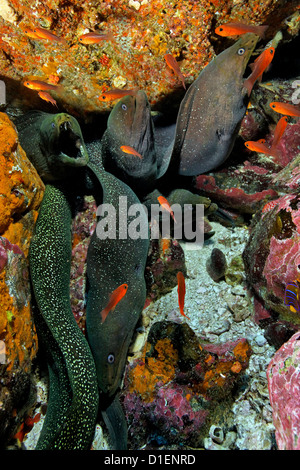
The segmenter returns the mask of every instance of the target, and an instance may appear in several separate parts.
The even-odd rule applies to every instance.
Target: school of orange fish
[[[300,109],[288,103],[278,102],[271,102],[270,107],[275,111],[283,115],[279,120],[275,129],[272,144],[269,149],[265,144],[265,139],[245,142],[245,146],[250,150],[278,158],[278,145],[288,123],[288,116],[300,117]],[[256,80],[261,81],[263,73],[267,71],[274,57],[275,47],[269,47],[260,54],[250,66],[252,72],[244,84],[249,96]],[[215,33],[224,37],[232,37],[251,32],[263,37],[268,27],[267,25],[261,26],[247,25],[240,23],[227,23],[216,28]],[[57,107],[57,103],[49,92],[54,91],[58,92],[62,89],[62,85],[36,80],[24,80],[24,86],[37,91],[40,98]],[[285,297],[285,303],[293,312],[300,311],[300,278],[286,286]],[[111,293],[106,306],[100,313],[102,324],[109,313],[113,311],[116,306],[126,294],[128,285],[123,283]],[[111,32],[105,33],[92,31],[77,37],[80,43],[86,45],[94,45],[106,41],[116,41]],[[46,40],[66,44],[66,40],[43,28],[37,27],[23,31],[27,36],[35,40]],[[101,94],[98,98],[100,102],[107,102],[116,100],[128,95],[136,95],[137,89],[113,89]],[[177,282],[178,302],[180,313],[189,320],[184,311],[184,304],[186,289],[184,276],[182,272],[177,272]],[[186,90],[184,77],[176,60],[172,54],[166,53],[164,57],[166,63],[181,81],[182,85]],[[33,418],[28,418],[15,436],[21,442],[37,420],[41,417],[37,415]],[[165,197],[159,196],[158,201],[162,208],[168,212],[176,222],[173,212],[169,203]],[[124,145],[119,148],[124,152],[142,159],[142,155],[129,145]],[[273,209],[276,205],[276,201],[271,201],[266,204],[262,210],[263,213]]]
[[[261,139],[257,141],[248,141],[244,144],[249,150],[261,153],[277,158],[278,154],[277,146],[283,134],[288,123],[287,116],[300,117],[300,109],[295,106],[288,103],[278,102],[273,102],[269,104],[273,110],[284,115],[278,122],[274,132],[274,136],[272,144],[269,149],[265,144],[265,139]],[[275,51],[275,47],[269,47],[260,54],[250,66],[252,72],[244,84],[250,96],[254,84],[257,80],[261,81],[263,73],[267,71],[274,57]],[[233,37],[250,32],[254,33],[263,38],[268,27],[267,25],[260,26],[248,25],[241,23],[226,23],[216,28],[215,33],[224,37]],[[54,91],[59,92],[63,86],[38,80],[25,80],[24,85],[30,89],[38,91],[39,97],[57,107],[57,103],[48,91]],[[92,45],[101,43],[103,41],[116,41],[111,33],[100,33],[95,31],[91,31],[78,37],[79,42],[85,45]],[[37,40],[44,40],[55,41],[65,45],[66,40],[49,31],[39,27],[32,29],[26,29],[25,32],[30,38]],[[111,293],[107,306],[101,313],[102,322],[104,322],[108,314],[126,294],[126,285],[124,284]],[[137,89],[113,89],[101,94],[98,98],[100,102],[107,102],[116,100],[122,98],[123,96],[136,94]],[[164,55],[166,63],[180,79],[184,89],[186,89],[184,78],[178,63],[172,54],[168,53]],[[184,311],[185,283],[184,277],[182,273],[178,273],[178,300],[181,314],[185,316]],[[142,159],[142,155],[129,145],[124,145],[119,148],[124,152]],[[176,222],[172,211],[170,205],[166,199],[161,196],[157,199],[163,209],[167,210]],[[265,208],[262,210],[269,210],[269,208]]]

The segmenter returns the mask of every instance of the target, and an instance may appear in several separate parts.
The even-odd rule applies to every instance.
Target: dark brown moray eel
[[[197,79],[189,88],[181,103],[177,119],[175,140],[170,168],[181,175],[192,176],[207,172],[222,164],[230,154],[248,103],[247,91],[243,86],[244,80],[243,76],[250,57],[255,47],[259,37],[251,33],[246,33],[237,42],[214,58],[202,71]]]
[[[101,140],[101,154],[105,170],[113,174],[130,186],[133,190],[139,194],[144,194],[153,188],[155,182],[167,169],[170,158],[170,152],[156,139],[154,126],[151,114],[150,104],[144,91],[139,90],[136,95],[128,95],[118,101],[110,113],[108,120],[106,129]],[[124,145],[129,145],[142,155],[142,159],[124,152],[119,148]],[[164,158],[166,152],[168,157],[167,163]],[[174,147],[172,143],[170,148]]]
[[[128,236],[124,238],[119,238],[119,222],[125,224],[125,230],[130,229],[130,224],[134,223],[135,217],[125,215],[132,204],[139,204],[139,200],[133,191],[124,183],[111,174],[99,169],[98,165],[90,161],[88,166],[97,176],[103,191],[103,204],[111,204],[116,212],[116,239],[107,238],[103,239],[99,238],[98,226],[91,238],[87,256],[87,278],[88,284],[86,325],[87,337],[96,365],[98,385],[100,392],[100,408],[104,419],[109,429],[114,449],[127,449],[127,426],[117,395],[123,375],[129,346],[135,327],[144,305],[146,297],[146,288],[144,274],[149,245],[147,216],[143,209],[138,215],[138,221],[143,232],[143,238],[132,239]],[[123,283],[128,284],[128,289],[124,297],[108,315],[102,324],[100,312],[107,305],[110,293]],[[119,195],[123,197],[126,201],[123,207],[120,203]],[[100,216],[98,224],[104,219]],[[105,212],[102,217],[107,217]]]

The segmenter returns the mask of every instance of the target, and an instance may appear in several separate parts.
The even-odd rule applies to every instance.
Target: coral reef
[[[1,424],[0,441],[1,445],[9,438],[26,413],[31,385],[30,375],[32,367],[32,362],[36,355],[38,347],[37,338],[32,316],[30,287],[27,255],[32,233],[37,216],[38,207],[42,199],[44,187],[42,182],[20,146],[15,129],[5,114],[0,114],[0,182],[0,211],[1,215],[0,227],[0,342],[3,350],[0,365],[1,378],[0,401],[0,418]]]
[[[276,429],[275,433],[277,445],[279,450],[300,450],[299,431],[299,377],[300,363],[299,332],[297,332],[276,352],[269,365],[267,371],[270,400],[273,411],[273,421]]]
[[[130,425],[132,446],[137,447],[144,438],[145,429],[152,439],[158,440],[158,437],[168,444],[187,445],[194,447],[200,447],[208,425],[221,414],[226,414],[226,409],[230,406],[232,388],[237,385],[238,379],[247,367],[251,353],[251,347],[245,339],[239,339],[231,343],[217,344],[201,344],[193,331],[186,323],[180,324],[167,321],[153,323],[151,327],[142,357],[131,362],[127,369],[125,379],[125,387],[122,393],[123,397],[123,403]]]
[[[68,112],[86,114],[106,110],[112,105],[98,101],[101,93],[113,88],[131,89],[137,87],[145,91],[152,106],[162,107],[162,100],[171,110],[176,102],[174,96],[181,97],[184,90],[180,82],[165,63],[164,56],[167,52],[172,53],[179,62],[187,84],[192,83],[202,68],[216,55],[211,38],[213,38],[217,50],[221,41],[214,33],[214,27],[230,20],[248,22],[252,24],[270,24],[266,39],[270,39],[283,20],[297,10],[298,1],[270,0],[266,2],[255,1],[250,4],[245,0],[237,2],[228,2],[224,0],[178,1],[172,0],[167,3],[156,0],[149,1],[121,0],[106,1],[101,3],[88,1],[61,3],[49,0],[37,5],[34,1],[3,0],[1,4],[0,24],[2,33],[0,40],[2,52],[0,56],[1,78],[5,78],[11,102],[20,103],[20,98],[29,107],[51,109],[51,104],[44,103],[35,90],[26,90],[21,83],[26,79],[38,79],[60,84],[64,87],[57,93],[53,92],[56,102]],[[89,31],[97,31],[111,34],[115,40],[104,40],[98,44],[83,45],[78,38]],[[36,37],[33,31],[35,27],[41,27],[63,38],[65,42],[58,42]],[[297,22],[285,26],[291,36],[297,34]],[[167,95],[174,90],[174,95],[171,100]]]
[[[151,301],[168,292],[177,284],[177,272],[181,271],[186,275],[186,271],[183,250],[178,241],[169,237],[168,239],[151,240],[145,274],[147,289],[147,298]]]
[[[263,213],[259,212],[254,217],[249,240],[243,254],[243,258],[248,282],[258,296],[263,300],[266,307],[278,313],[282,319],[289,322],[293,325],[300,325],[300,320],[298,312],[294,313],[284,303],[284,294],[287,283],[292,282],[299,276],[298,271],[300,263],[299,256],[299,214],[298,201],[299,199],[297,195],[287,195],[273,201],[277,203],[274,208]]]

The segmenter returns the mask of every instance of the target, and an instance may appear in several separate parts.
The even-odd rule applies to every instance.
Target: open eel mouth
[[[59,124],[59,133],[57,146],[58,154],[62,163],[66,165],[75,166],[85,166],[89,161],[88,154],[81,135],[78,131],[74,130],[74,126],[70,120],[65,120]]]

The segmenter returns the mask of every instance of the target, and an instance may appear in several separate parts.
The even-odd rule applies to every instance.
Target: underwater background
[[[4,449],[45,449],[252,450],[299,449],[300,313],[300,207],[299,189],[300,169],[300,69],[299,46],[300,12],[299,1],[187,0],[36,1],[0,0],[0,380],[0,446]],[[96,232],[104,214],[96,208],[101,204],[113,204],[121,221],[122,211],[141,202],[148,209],[157,203],[172,222],[169,236],[152,237],[153,222],[143,213],[138,220],[146,235],[144,239],[121,239],[119,227],[116,239],[101,240]],[[195,247],[190,240],[176,238],[172,204],[197,206],[203,206],[203,247]],[[119,197],[127,197],[124,209]],[[224,35],[219,28],[229,23]]]

